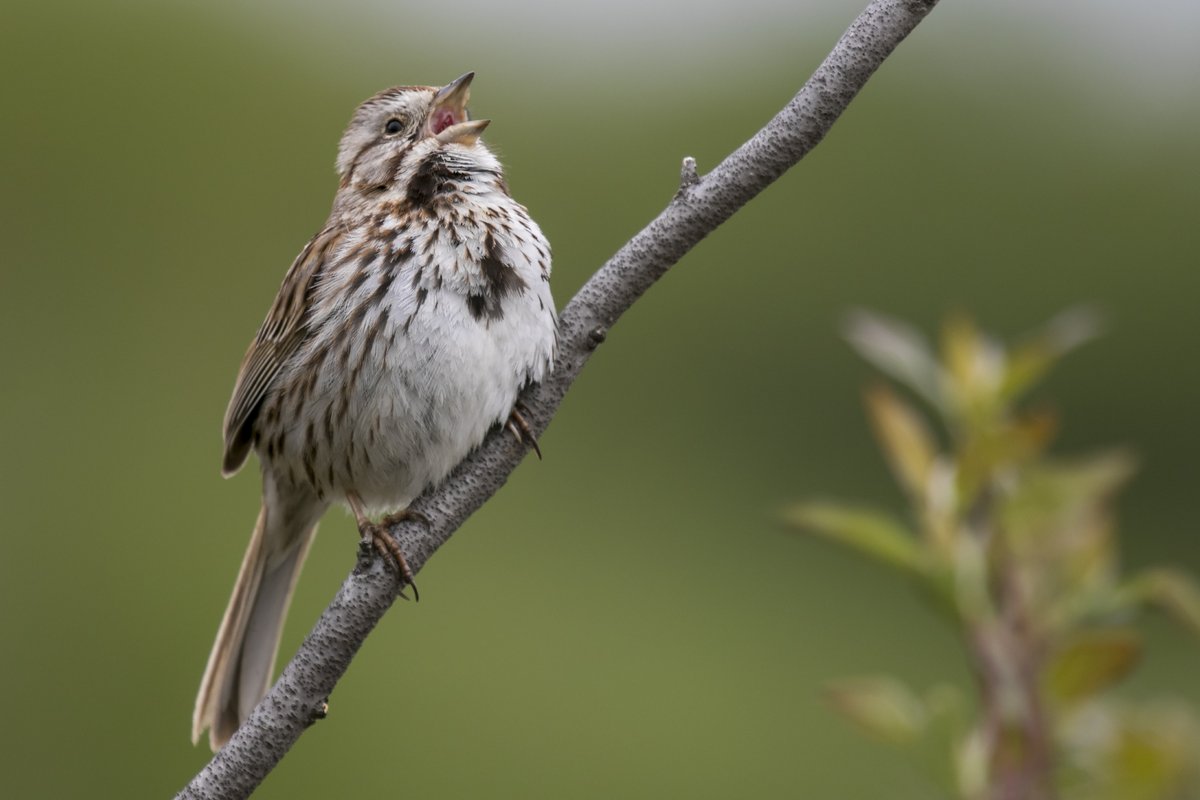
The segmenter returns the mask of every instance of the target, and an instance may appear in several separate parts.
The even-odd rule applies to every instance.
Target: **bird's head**
[[[474,72],[469,72],[443,87],[403,86],[384,90],[361,104],[355,112],[341,140],[336,164],[342,190],[369,193],[390,189],[403,175],[410,175],[429,157],[440,153],[453,154],[470,163],[478,160],[480,168],[491,169],[496,160],[479,141],[479,136],[491,120],[470,120],[467,107]]]

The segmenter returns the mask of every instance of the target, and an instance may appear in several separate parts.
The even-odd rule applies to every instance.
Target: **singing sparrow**
[[[267,691],[291,594],[320,518],[332,503],[346,503],[357,519],[360,532],[390,554],[406,578],[412,577],[395,542],[369,516],[404,509],[424,489],[440,481],[496,424],[511,420],[519,390],[548,374],[556,345],[556,318],[549,285],[550,247],[537,225],[510,194],[499,162],[479,138],[490,120],[470,120],[466,108],[473,72],[443,87],[405,86],[385,90],[358,106],[340,142],[336,163],[339,182],[328,221],[296,257],[242,363],[224,421],[224,475],[236,473],[253,447],[260,461],[263,483],[262,506],[202,680],[193,716],[193,741],[208,727],[214,751],[225,743]]]

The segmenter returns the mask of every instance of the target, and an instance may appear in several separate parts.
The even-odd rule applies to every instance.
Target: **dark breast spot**
[[[479,294],[469,294],[466,299],[468,309],[473,318],[477,320],[483,320],[485,316],[489,319],[497,319],[503,317],[503,311],[499,308],[498,304],[490,309],[485,295]]]
[[[434,153],[424,160],[417,169],[409,184],[406,198],[410,205],[416,207],[428,207],[437,195],[447,191],[452,180],[468,178],[468,175],[460,170],[455,170],[447,165],[439,153]]]
[[[526,288],[526,284],[513,267],[503,261],[501,248],[489,233],[484,239],[484,254],[479,266],[484,280],[483,291],[470,294],[467,298],[467,308],[475,320],[497,320],[504,317],[503,300],[510,295],[518,294]]]

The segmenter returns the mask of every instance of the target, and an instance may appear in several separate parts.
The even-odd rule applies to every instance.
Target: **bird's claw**
[[[542,461],[542,454],[536,437],[531,427],[521,412],[529,410],[522,404],[518,402],[511,411],[505,426],[514,436],[518,442],[528,447],[534,451],[538,459]]]

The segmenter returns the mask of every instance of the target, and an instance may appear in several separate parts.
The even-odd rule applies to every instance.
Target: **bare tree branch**
[[[817,145],[872,74],[936,4],[937,0],[873,0],[855,21],[802,89],[769,123],[707,175],[699,177],[693,159],[684,159],[679,191],[661,214],[619,250],[579,291],[561,312],[559,350],[554,370],[545,382],[525,393],[526,418],[537,435],[544,431],[563,397],[612,325],[643,293],[694,246]],[[313,721],[321,716],[324,703],[368,634],[396,599],[396,577],[371,553],[365,553],[275,685],[227,745],[177,796],[183,798],[247,798]],[[417,572],[457,528],[501,487],[525,453],[524,447],[502,429],[494,432],[439,486],[418,498],[411,507],[429,519],[430,526],[406,521],[392,528],[413,570]]]

